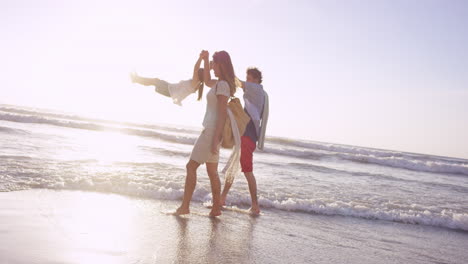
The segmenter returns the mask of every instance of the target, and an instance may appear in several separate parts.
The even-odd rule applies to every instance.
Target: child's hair
[[[199,68],[198,73],[198,78],[200,81],[200,83],[198,87],[197,86],[198,92],[198,96],[197,100],[200,101],[202,99],[204,86],[204,70],[203,68]]]
[[[258,79],[260,84],[262,83],[262,73],[258,68],[254,67],[249,67],[246,72],[248,74],[246,75],[251,75],[253,78]]]

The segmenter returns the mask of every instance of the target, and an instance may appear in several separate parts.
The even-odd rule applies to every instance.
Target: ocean
[[[265,149],[254,153],[254,166],[263,221],[276,224],[265,224],[260,237],[272,237],[269,243],[262,240],[258,243],[270,249],[270,254],[290,254],[289,259],[295,262],[342,262],[354,255],[354,263],[392,263],[410,260],[414,263],[462,263],[468,256],[465,249],[468,244],[468,160],[387,150],[267,136]],[[0,104],[0,192],[8,192],[43,190],[75,191],[106,194],[159,202],[174,210],[182,197],[185,179],[185,165],[201,129],[163,125],[119,122],[32,108]],[[227,200],[229,208],[247,209],[250,205],[248,187],[243,175],[236,178]],[[203,166],[198,169],[198,181],[192,202],[200,211],[210,203],[211,191],[208,177]],[[274,239],[289,239],[290,246],[297,250],[276,250],[281,242]],[[226,161],[231,151],[221,150],[220,168]],[[45,206],[55,199],[53,194],[43,194]],[[234,217],[228,229],[234,229],[239,220]],[[346,247],[351,253],[342,250],[337,254],[336,248]],[[285,263],[279,256],[274,263]],[[367,253],[369,248],[373,250],[371,258]],[[328,243],[337,243],[331,248]]]
[[[272,137],[267,137],[265,150],[254,153],[254,169],[258,184],[259,201],[263,210],[275,209],[292,213],[330,215],[368,219],[372,221],[384,220],[414,225],[426,225],[468,232],[468,160],[361,147]],[[185,174],[185,165],[189,158],[191,149],[201,130],[148,124],[124,123],[21,107],[2,105],[0,109],[0,191],[6,192],[36,188],[78,190],[120,194],[151,199],[180,200],[183,194]],[[250,198],[245,179],[239,174],[226,202],[233,206],[249,206]],[[209,202],[211,198],[210,186],[205,171],[202,166],[199,170],[198,184],[192,200],[198,202]],[[226,161],[230,151],[221,150],[221,167]]]

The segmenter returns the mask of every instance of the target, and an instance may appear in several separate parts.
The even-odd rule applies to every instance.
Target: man
[[[260,149],[263,149],[263,144],[266,127],[268,111],[268,99],[262,85],[262,72],[256,68],[248,68],[247,71],[246,82],[240,81],[241,87],[244,91],[245,110],[251,119],[247,126],[245,131],[241,138],[241,157],[240,159],[242,170],[247,180],[251,196],[252,204],[250,211],[253,214],[259,215],[260,211],[257,196],[257,191],[256,180],[253,171],[253,152],[255,152],[257,141]],[[233,183],[226,183],[221,196],[221,204],[225,206],[226,197]]]

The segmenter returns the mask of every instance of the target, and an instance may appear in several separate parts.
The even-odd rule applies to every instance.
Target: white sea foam
[[[456,229],[468,231],[468,213],[459,213],[448,210],[443,210],[439,212],[434,212],[427,210],[420,206],[419,210],[416,209],[396,209],[381,207],[371,207],[359,203],[336,201],[331,202],[318,199],[298,199],[290,198],[283,200],[274,200],[260,196],[259,202],[262,207],[267,208],[272,208],[287,211],[340,216],[361,218],[375,220],[381,220],[412,224],[416,224]],[[246,200],[242,199],[239,201],[234,202],[234,204],[245,204]],[[413,205],[414,208],[419,206]]]
[[[365,204],[353,201],[345,201],[326,199],[304,199],[287,197],[286,195],[263,196],[259,197],[260,207],[295,212],[336,216],[353,217],[374,220],[381,220],[412,224],[434,226],[468,231],[468,213],[456,212],[446,209],[436,210],[415,204],[404,206],[387,203]],[[80,190],[122,194],[136,197],[169,200],[180,200],[183,196],[183,181],[170,181],[131,177],[127,178],[121,178],[117,181],[111,177],[104,179],[93,179],[89,177],[78,177],[65,179],[60,177],[54,178],[28,177],[0,176],[0,191],[11,191],[34,188],[42,188],[76,190]],[[250,198],[246,195],[232,190],[229,196],[230,205],[243,206],[250,205]],[[198,186],[193,196],[193,201],[204,203],[210,201],[211,197],[209,186]]]

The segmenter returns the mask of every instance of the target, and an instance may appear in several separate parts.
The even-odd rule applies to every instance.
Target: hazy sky
[[[200,127],[207,101],[197,102],[195,96],[189,97],[182,107],[172,104],[169,99],[154,93],[152,88],[130,84],[128,74],[132,69],[143,75],[158,77],[173,82],[190,78],[194,63],[201,49],[229,51],[237,74],[243,80],[247,66],[257,66],[264,72],[264,86],[270,96],[270,121],[267,133],[271,135],[468,158],[468,1],[416,1],[215,1],[42,1],[0,0],[0,103],[17,104],[57,109],[108,118],[176,124]]]

